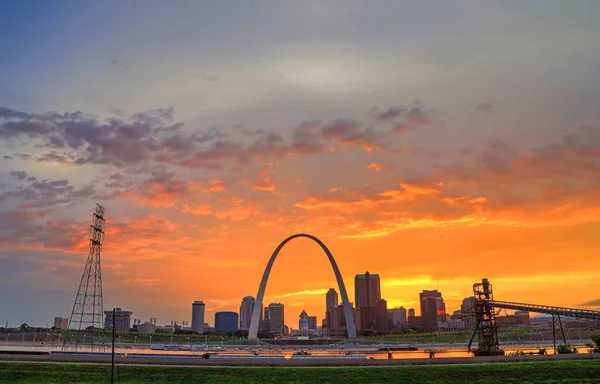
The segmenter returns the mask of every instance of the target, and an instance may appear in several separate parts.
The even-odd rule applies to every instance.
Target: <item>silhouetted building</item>
[[[240,308],[240,329],[245,330],[249,330],[252,316],[255,305],[255,298],[252,296],[247,296],[243,298]]]
[[[439,323],[446,321],[445,305],[441,293],[436,290],[429,291],[425,290],[420,294],[421,317],[422,315],[423,328],[437,332]]]
[[[390,325],[388,321],[388,317],[387,304],[386,300],[382,299],[378,299],[376,303],[376,310],[375,329],[380,330],[385,330],[390,329]]]
[[[377,300],[381,299],[380,284],[380,279],[378,274],[370,274],[368,271],[364,274],[357,274],[355,277],[355,301],[354,303],[357,308],[364,307],[375,307]]]
[[[405,308],[404,307],[400,307],[398,308],[390,309],[392,326],[394,328],[403,328],[407,327],[407,312]]]
[[[129,331],[130,327],[131,316],[133,312],[129,311],[125,311],[120,308],[116,308],[114,317],[115,321],[115,330],[125,332]],[[113,310],[104,311],[105,315],[105,322],[104,329],[112,329],[113,325]]]
[[[476,306],[476,301],[475,297],[471,296],[463,299],[461,306],[461,316],[464,328],[467,329],[474,329],[476,325],[476,309],[475,304]]]
[[[317,317],[315,316],[308,316],[307,318],[308,322],[308,326],[310,330],[316,330],[317,328]]]
[[[268,305],[269,323],[269,332],[273,334],[284,334],[284,305],[279,303],[272,303]]]
[[[227,312],[215,312],[215,332],[236,332],[238,329],[238,314],[235,312]]]
[[[357,329],[362,330],[369,329],[373,329],[375,325],[376,315],[376,309],[373,305],[372,307],[360,307],[356,308]]]
[[[55,317],[54,320],[54,328],[59,329],[67,329],[69,320],[68,318],[60,317]]]
[[[412,329],[422,329],[423,327],[422,317],[420,316],[412,316],[407,318],[408,327]]]
[[[204,316],[205,318],[205,305],[203,301],[195,301],[192,305],[192,323],[191,327],[194,332],[201,334],[205,332],[204,325],[205,321]]]
[[[408,310],[407,317],[414,317],[416,314],[414,308],[411,308]]]
[[[512,315],[500,316],[496,316],[496,321],[499,327],[527,327],[531,326],[531,322],[529,312],[525,311],[517,311]]]
[[[330,288],[326,294],[326,312],[330,310],[331,309],[337,308],[339,303],[338,298],[338,294],[334,288]]]
[[[326,334],[333,337],[339,336],[342,337],[346,335],[347,327],[346,319],[344,314],[343,305],[338,305],[338,307],[333,309],[329,309],[328,316],[326,322]],[[354,321],[354,318],[351,320]]]

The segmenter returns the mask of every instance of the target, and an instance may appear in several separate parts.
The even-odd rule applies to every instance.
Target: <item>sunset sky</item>
[[[69,317],[87,254],[89,225],[96,202],[106,206],[106,235],[102,256],[104,308],[122,307],[144,321],[156,316],[159,323],[191,321],[191,302],[203,299],[211,325],[217,310],[238,310],[242,297],[256,294],[265,265],[276,246],[289,235],[304,231],[322,239],[335,256],[353,302],[355,273],[379,273],[387,307],[418,307],[418,291],[440,288],[450,313],[484,276],[491,280],[498,300],[600,309],[600,1],[556,1],[157,1],[133,1],[15,1],[3,4],[0,20],[0,323],[50,325],[55,315]],[[323,318],[327,288],[338,286],[324,252],[309,239],[295,239],[284,248],[272,271],[264,303],[283,302],[287,325],[296,328],[300,311]]]

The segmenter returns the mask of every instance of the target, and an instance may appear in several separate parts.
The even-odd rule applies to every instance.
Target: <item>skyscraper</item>
[[[380,279],[378,274],[370,274],[368,271],[364,274],[357,274],[355,277],[355,300],[356,310],[358,317],[358,329],[372,329],[375,324],[376,316],[376,308],[375,308],[377,301],[381,299],[380,284]]]
[[[388,318],[387,303],[385,299],[378,299],[375,306],[376,308],[375,329],[380,330],[385,330],[389,329],[388,322]]]
[[[408,315],[406,315],[410,318],[411,317],[415,317],[415,312],[414,308],[410,308],[408,311]]]
[[[205,304],[201,301],[195,301],[192,305],[192,330],[200,334],[204,333],[204,326]]]
[[[284,334],[284,305],[279,303],[272,303],[268,305],[269,321],[269,332],[273,334]]]
[[[368,271],[364,274],[357,274],[355,277],[355,305],[357,308],[364,307],[375,307],[377,300],[381,299],[380,282],[379,274],[370,274]]]
[[[240,308],[240,329],[244,330],[248,330],[250,327],[251,320],[255,304],[255,298],[252,296],[247,296],[243,298]]]
[[[326,294],[326,313],[331,309],[335,309],[337,308],[339,303],[338,298],[338,294],[334,288],[330,288]]]
[[[438,330],[438,324],[446,320],[445,304],[442,297],[441,293],[436,290],[429,291],[425,290],[419,294],[422,320],[424,328],[429,330],[436,331]]]

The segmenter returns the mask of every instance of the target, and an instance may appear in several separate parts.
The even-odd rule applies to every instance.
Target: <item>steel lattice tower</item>
[[[101,266],[100,256],[104,234],[104,227],[105,223],[104,216],[105,208],[97,203],[90,228],[90,240],[89,253],[76,296],[68,327],[69,331],[63,345],[63,351],[79,351],[102,352],[106,349],[102,339],[103,333],[103,308]]]

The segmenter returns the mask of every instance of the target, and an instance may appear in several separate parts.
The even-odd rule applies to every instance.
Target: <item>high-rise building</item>
[[[377,300],[381,299],[380,282],[379,274],[370,274],[368,271],[364,274],[357,274],[355,277],[355,304],[357,308],[364,307],[375,307]]]
[[[192,325],[191,327],[193,331],[199,334],[204,333],[204,329],[205,305],[203,301],[195,301],[192,305]]]
[[[334,288],[330,288],[326,294],[326,313],[331,309],[337,308],[339,304],[338,298],[338,294]]]
[[[414,308],[410,308],[408,311],[407,317],[409,318],[411,317],[415,317],[415,312]]]
[[[441,293],[436,290],[425,290],[420,294],[421,318],[422,316],[423,328],[437,332],[439,323],[446,321],[445,303],[444,302]]]
[[[57,329],[67,329],[69,320],[68,318],[60,317],[55,317],[54,320],[54,328]]]
[[[129,331],[130,329],[131,316],[133,312],[129,311],[125,311],[120,308],[116,308],[114,318],[115,330],[125,332]],[[113,325],[113,310],[104,311],[105,315],[105,322],[104,329],[112,329]]]
[[[222,312],[215,312],[215,332],[236,332],[238,329],[238,314],[235,312],[224,311]]]
[[[464,329],[474,329],[476,324],[476,300],[474,296],[472,296],[463,299],[461,306],[461,316]]]
[[[389,312],[391,312],[392,316],[392,327],[395,328],[405,328],[407,325],[407,312],[405,308],[404,307],[400,307],[398,308],[390,309]]]
[[[272,303],[268,305],[269,323],[269,332],[273,334],[284,334],[284,305],[279,303]]]
[[[308,323],[308,328],[311,330],[316,330],[317,328],[317,317],[315,316],[309,316],[307,317]]]
[[[252,296],[247,296],[243,298],[240,308],[240,329],[245,330],[249,330],[255,304],[255,298]]]
[[[388,324],[388,318],[387,303],[385,299],[378,299],[375,305],[375,329],[380,330],[386,330],[390,328]]]

